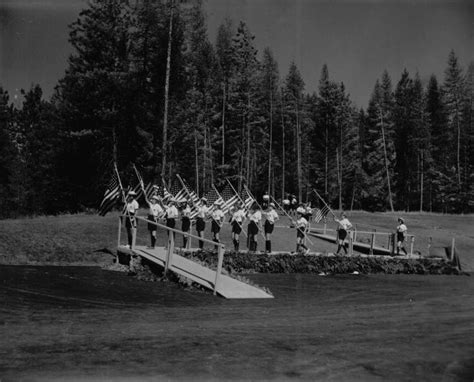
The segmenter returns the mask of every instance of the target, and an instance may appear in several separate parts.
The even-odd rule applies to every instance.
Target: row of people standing
[[[271,252],[271,236],[273,232],[275,221],[280,219],[273,203],[269,203],[265,210],[261,212],[257,203],[253,204],[247,213],[244,204],[240,202],[230,212],[230,222],[232,226],[232,235],[234,250],[238,251],[240,244],[240,236],[244,222],[248,219],[247,234],[249,251],[257,251],[257,236],[261,229],[262,216],[265,220],[263,230],[265,234],[265,244],[266,252]],[[157,227],[155,223],[159,223],[160,219],[165,219],[167,228],[176,228],[176,221],[179,217],[178,204],[175,200],[171,200],[165,205],[159,196],[154,195],[150,199],[146,199],[149,209],[147,218],[150,235],[150,248],[155,248],[157,237]],[[211,219],[211,227],[212,239],[217,245],[220,241],[220,231],[224,222],[225,215],[221,208],[221,204],[218,200],[209,208],[206,198],[201,198],[196,208],[195,218],[196,222],[195,226],[197,234],[200,238],[204,238],[206,222]],[[135,192],[131,191],[127,194],[126,209],[126,224],[128,240],[128,245],[132,247],[132,229],[137,227],[136,214],[139,208]],[[191,227],[192,207],[189,202],[185,202],[180,208],[181,216],[181,232],[190,233]],[[188,240],[187,235],[183,235],[183,248],[187,248]],[[203,249],[204,241],[199,239],[199,248]]]

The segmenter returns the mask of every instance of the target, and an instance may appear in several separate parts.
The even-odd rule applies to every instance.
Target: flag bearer
[[[337,236],[338,245],[336,255],[338,255],[341,248],[343,248],[345,253],[347,254],[347,251],[345,243],[345,239],[347,235],[348,230],[352,228],[352,224],[350,222],[347,218],[346,214],[343,211],[341,214],[341,219],[336,219],[338,218],[334,217],[334,221],[338,223],[337,234],[338,238]]]
[[[153,195],[149,201],[147,197],[146,200],[149,206],[149,213],[147,218],[149,222],[148,223],[148,229],[150,233],[151,243],[149,248],[154,249],[156,242],[156,238],[157,226],[151,222],[158,223],[159,219],[163,213],[163,209],[160,204],[160,199],[158,195]],[[146,198],[146,193],[145,196]]]
[[[253,252],[257,252],[257,240],[256,238],[259,231],[259,226],[262,216],[258,205],[255,201],[252,206],[248,216],[249,220],[248,229],[248,247],[249,251]]]
[[[184,204],[183,208],[181,211],[181,217],[182,223],[181,230],[184,232],[188,233],[190,232],[191,220],[190,222],[191,210],[190,203],[191,202],[187,201]],[[188,237],[184,235],[183,236],[183,248],[186,248],[187,246],[188,241]]]
[[[398,217],[398,223],[396,234],[397,232],[397,254],[398,256],[401,248],[405,254],[405,255],[409,255],[408,254],[403,244],[405,242],[407,234],[407,227],[404,222],[404,219],[400,217],[399,219]]]
[[[198,211],[196,219],[196,229],[198,236],[202,238],[204,237],[205,223],[205,219],[208,215],[209,210],[207,206],[207,199],[203,197],[201,200],[200,204],[198,207]],[[202,240],[199,240],[199,248],[203,250],[204,243]]]
[[[178,211],[176,206],[177,202],[173,199],[172,198],[166,209],[166,226],[174,229],[176,224],[176,220],[178,217]],[[173,231],[173,238],[175,237],[175,233]],[[169,230],[168,233],[170,232]]]
[[[297,235],[296,246],[296,252],[299,253],[303,248],[305,254],[309,253],[309,248],[306,247],[305,242],[305,237],[308,226],[308,222],[304,216],[306,212],[303,207],[298,207],[296,210],[297,217],[296,224]]]
[[[265,251],[266,253],[270,253],[272,252],[271,245],[271,235],[273,232],[274,228],[274,224],[279,218],[279,216],[275,209],[275,204],[271,202],[270,202],[265,212],[264,211],[265,221],[264,225],[265,239],[265,247],[266,245]]]
[[[211,231],[213,235],[213,241],[217,243],[221,242],[220,241],[219,235],[224,219],[224,214],[221,208],[221,202],[218,200],[214,202],[214,208],[211,214],[211,220],[212,218],[211,227]],[[215,248],[217,251],[217,244]]]
[[[128,241],[128,247],[131,248],[133,241],[133,236],[132,229],[136,229],[137,225],[137,221],[135,217],[136,213],[139,209],[139,205],[136,199],[136,195],[137,195],[135,191],[132,190],[128,192],[126,200],[126,226]]]
[[[232,236],[234,247],[235,252],[239,252],[239,236],[242,230],[242,226],[243,222],[245,219],[245,213],[243,205],[243,203],[239,202],[235,211],[233,211],[232,218],[231,216],[230,222],[232,226]]]

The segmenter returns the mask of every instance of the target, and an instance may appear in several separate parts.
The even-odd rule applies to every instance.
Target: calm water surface
[[[124,274],[91,267],[58,267],[0,266],[0,377],[1,381],[32,380],[347,380],[419,380],[472,381],[474,377],[474,278],[466,276],[354,275],[325,276],[291,274],[247,276],[257,284],[268,287],[276,297],[270,300],[226,300],[198,290],[185,290],[170,282],[143,282]]]

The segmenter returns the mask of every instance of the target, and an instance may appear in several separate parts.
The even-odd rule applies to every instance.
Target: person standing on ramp
[[[402,249],[406,256],[408,254],[404,246],[404,242],[406,241],[407,233],[407,227],[405,224],[404,219],[400,217],[399,219],[398,217],[398,224],[396,232],[397,238],[397,255],[401,254],[400,253],[400,249]]]
[[[275,204],[270,201],[267,208],[264,212],[265,220],[264,226],[265,238],[265,253],[272,253],[271,240],[271,235],[274,229],[274,224],[279,218],[279,216],[275,209]]]
[[[334,217],[334,222],[338,223],[337,234],[337,239],[338,245],[336,253],[336,255],[339,255],[339,252],[341,248],[343,248],[346,255],[347,253],[347,249],[345,244],[345,240],[347,236],[348,230],[352,228],[352,224],[350,222],[347,218],[346,214],[343,211],[341,214],[341,219],[336,219],[338,218]]]

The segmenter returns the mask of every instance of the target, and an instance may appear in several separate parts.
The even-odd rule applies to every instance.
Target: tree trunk
[[[420,157],[421,155],[420,172],[420,212],[424,211],[423,210],[423,196],[424,188],[423,190],[424,175],[423,170],[424,172],[423,165],[423,150],[421,150]]]
[[[272,151],[273,129],[273,96],[272,89],[270,89],[270,121],[269,142],[269,148],[268,169],[268,184],[267,189],[270,196],[271,190],[271,186],[272,164]]]
[[[325,135],[325,198],[327,198],[328,194],[328,129],[327,122],[326,120]]]
[[[165,103],[164,108],[163,131],[162,154],[161,175],[163,179],[165,174],[166,169],[167,153],[167,147],[168,143],[167,140],[168,118],[169,89],[169,84],[171,65],[171,53],[172,39],[173,17],[173,0],[171,0],[170,15],[169,30],[168,37],[167,60],[166,68],[165,89]]]
[[[385,138],[384,127],[383,118],[382,113],[380,116],[381,120],[381,124],[382,136],[384,152],[385,164],[386,173],[389,196],[389,201],[392,213],[394,211],[392,196],[390,182],[390,177],[388,165],[388,160],[387,155]]]
[[[250,112],[250,93],[247,93],[247,102],[248,100],[247,107],[247,116],[246,121],[247,133],[246,140],[247,138],[246,161],[246,183],[249,184],[250,174],[250,154],[251,156],[250,149],[250,120],[249,116]]]
[[[199,162],[198,158],[199,154],[198,145],[197,132],[195,128],[194,130],[195,152],[195,174],[196,178],[195,182],[196,192],[199,197]]]
[[[296,130],[297,158],[297,175],[298,195],[298,199],[301,203],[302,199],[302,176],[301,149],[301,135],[300,131],[299,110],[297,102],[296,104]]]
[[[226,85],[224,81],[223,86],[223,92],[222,111],[222,122],[221,120],[222,126],[222,154],[221,165],[224,166],[225,162],[225,116],[226,96]]]

